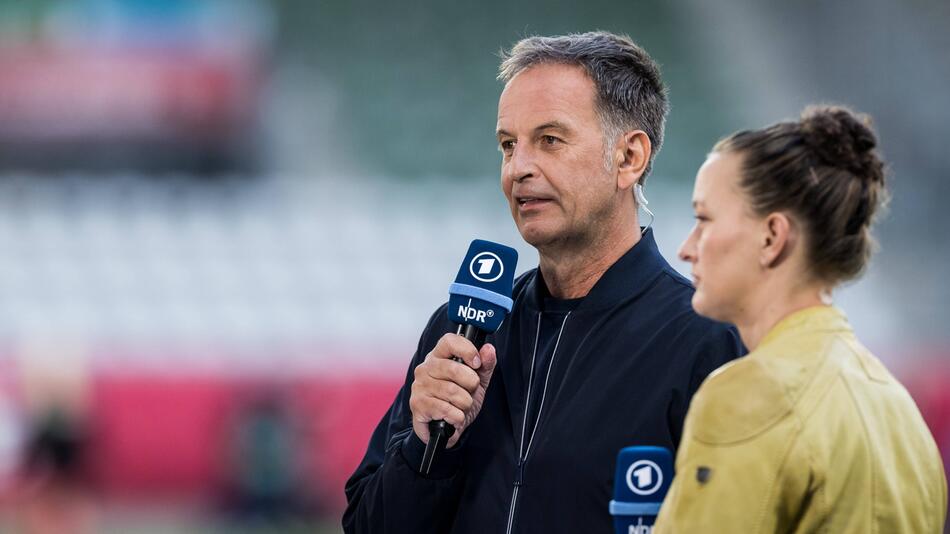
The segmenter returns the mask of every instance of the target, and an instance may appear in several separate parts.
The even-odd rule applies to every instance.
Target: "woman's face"
[[[692,298],[692,305],[699,314],[721,321],[736,323],[749,308],[747,304],[763,273],[760,264],[760,247],[762,219],[754,214],[739,186],[742,159],[739,154],[727,153],[711,153],[698,172],[692,200],[696,221],[694,226],[679,250],[679,258],[692,264],[692,273],[696,290]]]

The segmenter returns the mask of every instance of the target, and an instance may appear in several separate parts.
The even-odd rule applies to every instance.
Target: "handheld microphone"
[[[622,449],[618,455],[615,474],[614,497],[609,504],[609,512],[613,516],[616,534],[651,534],[659,510],[673,477],[673,461],[671,452],[667,448],[650,446],[633,446]]]
[[[456,333],[471,341],[479,351],[484,344],[487,334],[496,332],[513,306],[511,297],[517,256],[517,250],[500,244],[477,239],[472,241],[454,282],[449,287],[448,317],[457,327]],[[436,452],[444,447],[455,431],[454,427],[442,420],[428,422],[430,437],[426,446],[419,472],[423,474],[429,473]],[[462,363],[461,358],[453,357],[455,361]]]

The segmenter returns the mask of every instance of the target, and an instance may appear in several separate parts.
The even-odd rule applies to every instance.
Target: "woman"
[[[677,474],[658,517],[654,534],[708,532],[942,533],[947,505],[947,486],[939,452],[913,400],[881,363],[858,342],[843,313],[830,304],[831,288],[862,273],[872,249],[870,225],[885,195],[883,164],[874,149],[877,140],[864,119],[841,107],[808,108],[799,120],[735,134],[717,144],[697,175],[693,199],[697,223],[680,249],[681,258],[691,263],[696,287],[692,303],[699,314],[735,324],[750,353],[710,374],[692,401],[676,463]]]

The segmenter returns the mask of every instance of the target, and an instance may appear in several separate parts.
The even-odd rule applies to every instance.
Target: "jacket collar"
[[[638,295],[650,285],[659,274],[670,267],[659,251],[654,238],[652,228],[648,228],[641,234],[641,239],[612,265],[607,269],[575,311],[575,313],[609,308]],[[549,293],[540,274],[540,270],[536,268],[530,274],[525,289],[527,308],[540,311],[543,300]]]
[[[796,336],[811,332],[837,333],[850,331],[851,327],[843,311],[834,306],[826,305],[817,305],[793,312],[782,319],[768,331],[759,344],[755,352],[786,339],[790,336]]]

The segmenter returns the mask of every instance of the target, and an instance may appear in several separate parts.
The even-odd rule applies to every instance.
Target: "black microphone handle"
[[[436,452],[445,448],[446,443],[455,432],[455,427],[442,420],[433,420],[428,423],[429,433],[429,440],[426,446],[419,472],[424,475],[428,475]],[[487,333],[471,324],[458,324],[456,334],[464,337],[473,343],[478,351],[485,344]],[[452,356],[452,360],[465,364],[463,359]]]

